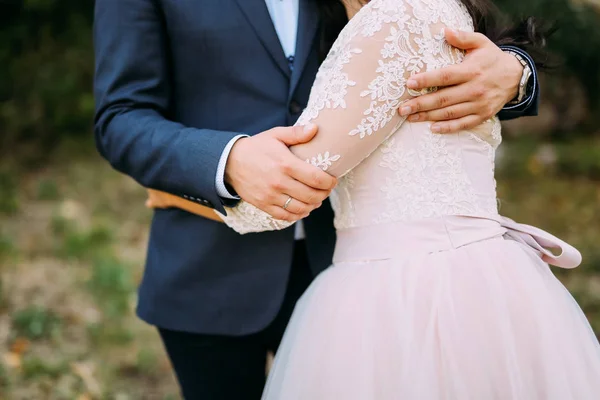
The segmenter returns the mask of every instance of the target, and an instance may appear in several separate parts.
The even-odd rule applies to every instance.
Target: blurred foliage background
[[[92,93],[93,55],[91,40],[93,0],[0,0],[0,399],[178,399],[174,380],[155,332],[137,320],[133,313],[136,285],[140,279],[150,215],[143,207],[144,193],[133,181],[112,171],[95,153],[91,132],[94,102]],[[600,108],[600,0],[498,0],[497,5],[514,16],[534,15],[556,23],[558,30],[548,43],[560,67],[542,78],[543,100],[539,117],[523,119],[505,124],[505,142],[498,155],[498,189],[503,214],[548,229],[578,246],[584,254],[584,264],[574,272],[555,271],[582,305],[596,332],[600,332]]]

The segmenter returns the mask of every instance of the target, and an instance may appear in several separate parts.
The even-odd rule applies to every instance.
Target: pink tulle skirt
[[[573,298],[531,246],[511,239],[504,228],[494,221],[465,220],[448,230],[448,221],[437,219],[402,226],[374,227],[353,232],[340,232],[334,265],[319,276],[298,303],[268,379],[263,399],[282,400],[397,400],[600,400],[600,346],[586,318]]]

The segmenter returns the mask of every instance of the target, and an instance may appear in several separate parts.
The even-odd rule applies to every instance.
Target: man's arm
[[[99,152],[118,170],[129,175],[145,187],[167,192],[222,211],[227,200],[220,197],[216,187],[219,162],[226,147],[239,133],[187,127],[169,119],[172,93],[166,27],[156,0],[95,0],[94,38],[96,62],[95,87],[96,108],[95,123],[95,136]],[[248,177],[243,183],[238,179],[234,188],[240,194],[248,192],[247,185],[255,189],[255,195],[265,199],[276,198],[272,194],[275,179],[279,188],[298,198],[315,199],[313,203],[297,209],[304,214],[313,209],[328,193],[321,186],[313,189],[303,184],[302,179],[314,178],[314,170],[307,165],[294,164],[293,168],[288,166],[297,159],[286,147],[297,143],[293,128],[279,128],[267,135],[259,134],[263,142],[281,144],[268,155],[263,148],[252,148],[252,153],[236,151],[236,163],[245,166],[261,162],[269,166]],[[282,178],[281,165],[288,165],[287,180]],[[323,179],[329,187],[333,179],[323,172]],[[268,208],[266,202],[255,202],[258,208]],[[233,147],[237,148],[250,138],[237,141]],[[232,176],[237,174],[235,168],[230,168]],[[276,156],[278,163],[271,162]],[[297,180],[288,177],[293,174]],[[290,189],[290,181],[295,184]]]
[[[528,81],[524,98],[515,104],[509,104],[505,105],[498,115],[501,120],[508,120],[526,116],[537,116],[539,107],[540,95],[540,90],[537,70],[535,62],[527,52],[515,46],[500,46],[500,49],[506,52],[518,54],[527,64],[528,67],[531,72],[531,76]]]
[[[517,49],[528,61],[533,74],[530,80],[531,87],[523,101],[516,105],[508,106],[506,105],[517,96],[523,71],[523,66],[516,57],[501,49],[481,33],[459,32],[446,29],[446,39],[451,45],[466,50],[467,54],[463,63],[438,70],[415,75],[408,84],[409,88],[416,90],[433,87],[440,88],[436,92],[419,97],[408,102],[400,111],[402,115],[410,115],[409,121],[433,121],[432,130],[443,133],[450,133],[475,127],[495,115],[499,115],[503,119],[510,119],[530,115],[537,115],[537,105],[539,97],[539,90],[534,62],[523,50]]]
[[[96,61],[95,82],[96,113],[95,118],[95,134],[98,150],[111,164],[114,168],[129,175],[145,187],[165,191],[205,205],[222,209],[222,202],[216,192],[215,177],[219,158],[226,144],[239,133],[190,128],[169,120],[169,109],[172,95],[165,27],[155,1],[149,0],[97,0],[95,5],[94,40]]]

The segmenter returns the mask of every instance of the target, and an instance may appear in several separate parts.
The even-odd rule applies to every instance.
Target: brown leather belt
[[[179,208],[196,215],[215,221],[223,223],[223,221],[217,213],[213,209],[185,199],[165,192],[151,189],[147,189],[148,195],[145,205],[149,208],[158,208],[162,209],[169,208]]]

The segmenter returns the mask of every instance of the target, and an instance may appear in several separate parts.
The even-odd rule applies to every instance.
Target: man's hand
[[[309,125],[305,127],[285,127],[275,128],[252,137],[239,139],[233,146],[226,165],[225,180],[237,193],[242,199],[280,220],[295,221],[306,217],[311,211],[320,206],[323,200],[327,198],[337,182],[335,178],[318,168],[299,159],[289,150],[289,146],[309,142],[317,132],[317,126]],[[285,211],[283,207],[290,196],[292,200]]]
[[[419,90],[424,88],[439,87],[438,91],[415,98],[403,104],[399,113],[404,116],[410,115],[408,120],[412,122],[423,121],[443,121],[432,124],[432,132],[449,133],[474,128],[495,115],[509,102],[517,96],[519,83],[524,68],[514,56],[505,53],[486,37],[480,33],[458,32],[446,29],[445,34],[447,42],[451,45],[467,51],[463,63],[415,75],[408,81],[407,86],[411,89]]]

